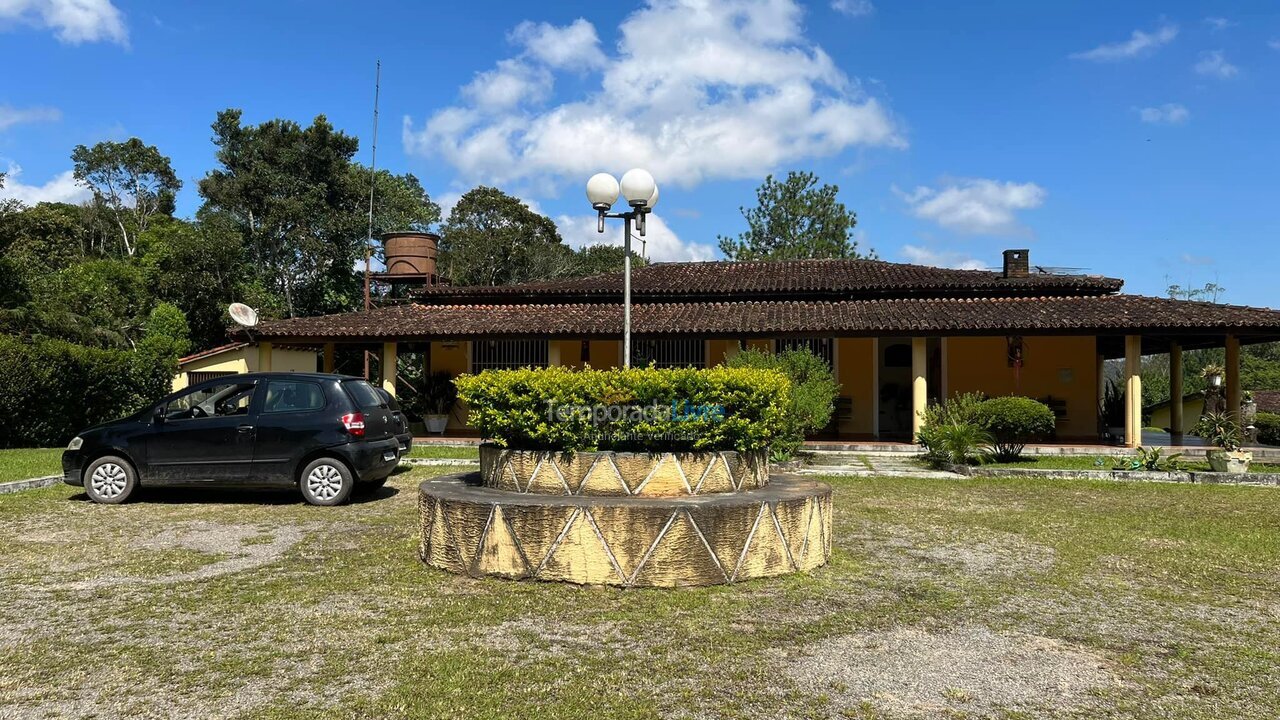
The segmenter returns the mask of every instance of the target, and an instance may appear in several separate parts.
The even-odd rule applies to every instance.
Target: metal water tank
[[[386,274],[393,276],[424,276],[428,278],[435,276],[439,237],[433,233],[402,231],[385,233],[381,237],[384,247]]]

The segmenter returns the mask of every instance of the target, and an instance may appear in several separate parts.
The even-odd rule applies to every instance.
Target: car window
[[[267,383],[266,397],[263,409],[263,413],[300,412],[318,410],[324,407],[326,403],[323,391],[318,384],[304,381],[282,380],[272,380]]]
[[[255,386],[250,383],[225,383],[191,391],[170,400],[164,408],[164,415],[167,420],[181,420],[240,415],[247,415]]]
[[[401,412],[402,409],[398,401],[385,390],[381,388],[376,388],[377,392],[389,409],[395,412]]]
[[[361,380],[354,380],[352,381],[346,381],[342,384],[358,407],[363,409],[378,407],[384,404],[384,402],[379,394],[368,382]]]

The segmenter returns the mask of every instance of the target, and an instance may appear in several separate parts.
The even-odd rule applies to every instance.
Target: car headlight
[[[81,448],[83,444],[83,439],[78,436],[71,440],[68,446],[67,445],[67,450],[73,451]]]

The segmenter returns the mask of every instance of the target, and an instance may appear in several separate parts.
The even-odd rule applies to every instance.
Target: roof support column
[[[323,349],[323,372],[328,373],[333,373],[335,368],[335,345],[332,341],[324,344]]]
[[[258,346],[258,372],[268,372],[272,370],[272,355],[273,345],[271,341],[261,341]]]
[[[383,342],[380,365],[381,375],[381,385],[384,390],[393,397],[396,395],[397,353],[398,347],[396,342]]]
[[[1233,334],[1226,337],[1225,358],[1226,382],[1226,411],[1237,422],[1241,422],[1242,391],[1240,373],[1241,364],[1240,357],[1240,345],[1239,338]]]
[[[1181,445],[1183,441],[1184,413],[1183,398],[1184,394],[1183,383],[1183,374],[1182,351],[1180,344],[1172,342],[1169,349],[1170,397],[1170,432],[1172,445]]]
[[[927,338],[921,337],[913,337],[911,343],[912,373],[912,443],[918,443],[926,409],[928,396],[927,385],[928,366],[927,357]]]
[[[1141,445],[1142,416],[1141,365],[1141,336],[1130,335],[1125,337],[1125,447],[1137,448]]]

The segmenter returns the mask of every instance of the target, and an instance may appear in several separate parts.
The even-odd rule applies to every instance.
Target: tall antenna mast
[[[364,252],[365,269],[364,274],[364,309],[367,313],[371,308],[370,281],[372,248],[373,242],[372,234],[373,230],[374,204],[376,177],[376,155],[378,128],[380,89],[380,59],[376,64],[375,87],[375,97],[373,119],[373,130],[370,175],[370,184],[367,237]]]

